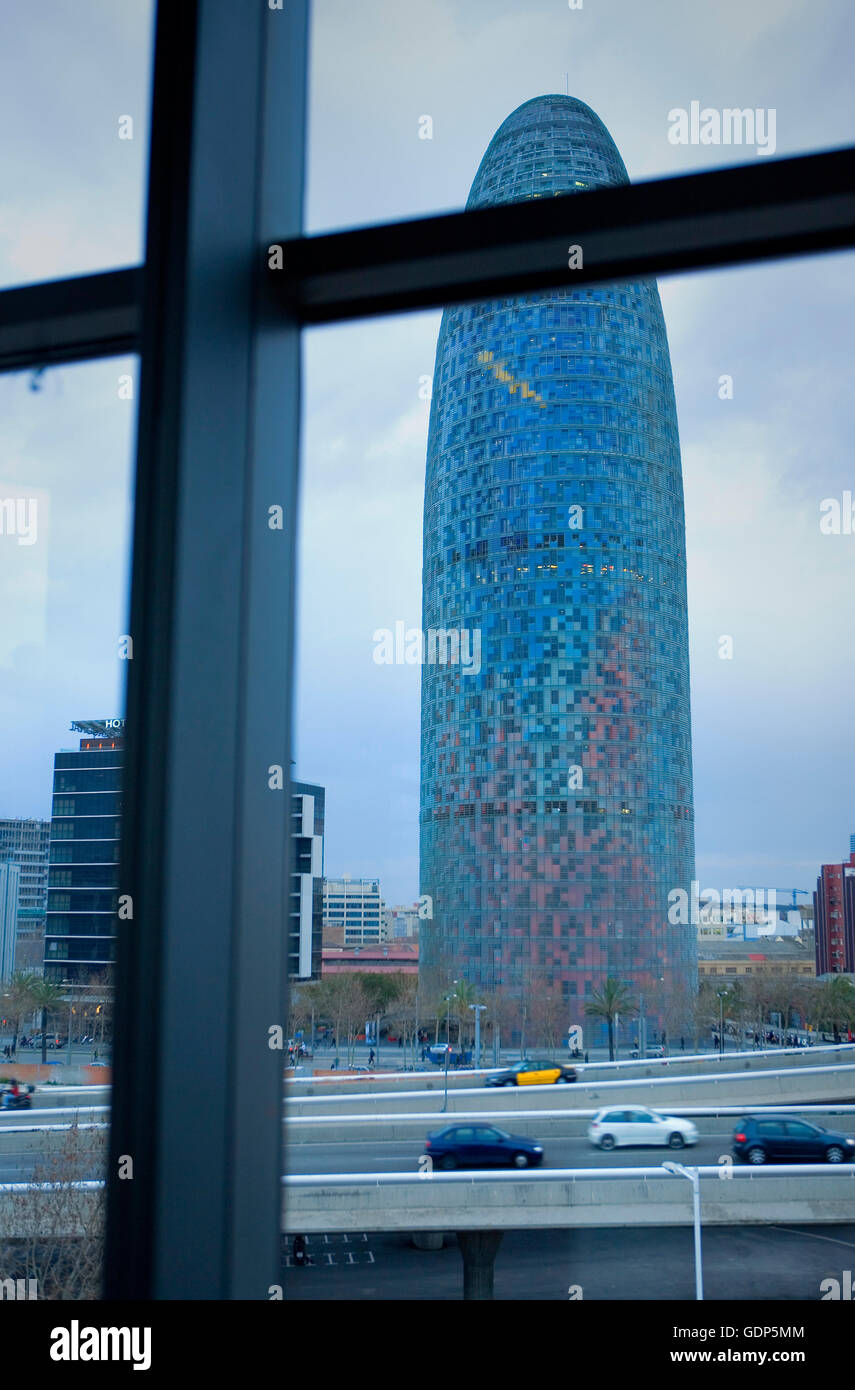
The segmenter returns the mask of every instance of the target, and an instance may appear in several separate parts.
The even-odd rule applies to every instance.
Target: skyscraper
[[[566,287],[535,295],[445,309],[437,347],[428,449],[424,519],[423,627],[468,634],[469,649],[480,648],[477,670],[451,660],[425,661],[422,683],[421,893],[431,896],[433,916],[421,933],[422,961],[443,980],[461,974],[483,989],[501,988],[522,998],[546,987],[580,1003],[609,975],[629,982],[652,1002],[670,987],[692,988],[696,977],[694,927],[668,922],[669,890],[690,887],[694,858],[684,511],[677,421],[667,339],[655,281],[576,287],[569,267]],[[527,102],[506,119],[489,145],[471,188],[469,208],[627,183],[626,169],[606,128],[590,108],[569,96],[545,96]]]
[[[287,930],[287,966],[289,977],[295,980],[320,979],[322,966],[323,866],[325,804],[325,789],[317,785],[291,781],[291,840],[292,860],[290,873]]]
[[[32,818],[0,818],[0,862],[10,860],[20,865],[14,968],[19,971],[41,969],[44,950],[50,832],[50,822]]]
[[[70,727],[82,733],[78,750],[62,750],[55,754],[44,972],[49,981],[85,981],[104,974],[113,960],[118,917],[119,860],[124,752],[124,719],[75,721]]]

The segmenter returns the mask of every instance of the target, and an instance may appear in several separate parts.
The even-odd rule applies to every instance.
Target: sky
[[[697,865],[702,886],[812,887],[820,863],[845,857],[855,822],[847,731],[853,673],[851,598],[855,536],[820,532],[820,503],[854,489],[851,366],[855,254],[841,253],[762,266],[678,276],[660,281],[675,382],[685,476]],[[855,143],[855,92],[850,78],[855,16],[849,0],[723,0],[714,5],[602,0],[436,0],[317,0],[312,19],[306,229],[310,232],[460,209],[492,133],[516,106],[535,95],[569,89],[603,118],[634,181],[765,159],[754,147],[670,143],[669,112],[690,107],[775,109],[775,158]],[[374,630],[420,624],[421,520],[428,413],[422,382],[432,374],[439,314],[422,312],[305,334],[295,771],[326,786],[326,872],[380,877],[387,902],[411,902],[418,893],[419,671],[413,666],[376,666]],[[0,497],[37,497],[40,535],[32,546],[0,535],[0,815],[48,815],[53,751],[73,744],[69,720],[120,713],[124,673],[116,648],[125,625],[135,401],[119,393],[136,363],[112,361],[0,378]],[[46,0],[37,7],[0,9],[0,121],[0,287],[135,263],[142,257],[150,64],[151,7],[136,0]],[[133,139],[118,139],[121,117],[133,117]],[[719,659],[720,637],[733,637],[733,659]],[[718,395],[723,374],[733,377],[733,399]],[[418,138],[428,115],[433,138]]]

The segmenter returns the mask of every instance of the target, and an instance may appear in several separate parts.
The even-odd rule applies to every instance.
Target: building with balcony
[[[855,973],[855,846],[851,837],[849,862],[822,865],[814,894],[817,975]]]

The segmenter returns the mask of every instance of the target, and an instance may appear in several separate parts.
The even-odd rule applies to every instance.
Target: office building
[[[78,749],[58,751],[55,756],[44,960],[45,977],[58,982],[86,982],[103,974],[113,961],[118,914],[120,832],[121,825],[124,719],[73,721],[71,729],[82,734]]]
[[[0,983],[8,981],[14,970],[18,912],[19,908],[20,866],[12,860],[0,861]]]
[[[15,971],[41,970],[43,965],[50,835],[50,821],[31,818],[0,818],[0,860],[12,860],[20,866],[20,872],[14,966]]]
[[[291,823],[292,857],[289,891],[287,938],[287,966],[289,978],[305,980],[320,978],[322,961],[323,869],[323,846],[325,803],[325,790],[321,786],[291,781]]]
[[[420,933],[423,966],[441,982],[457,977],[525,999],[548,985],[575,1007],[610,976],[631,982],[640,994],[663,978],[688,993],[696,985],[696,933],[668,920],[669,891],[690,888],[694,855],[684,507],[678,429],[667,338],[657,286],[650,279],[573,288],[573,265],[582,254],[569,220],[566,288],[445,309],[437,346],[428,447],[424,517],[423,628],[440,636],[423,664],[420,893],[431,898],[433,916]],[[491,142],[473,182],[468,208],[627,184],[627,172],[606,127],[581,100],[555,95],[530,100],[508,117]]]
[[[325,879],[323,891],[323,912],[324,936],[329,944],[349,947],[380,943],[383,907],[379,879],[343,877],[335,879]]]
[[[420,924],[419,911],[419,903],[405,906],[384,907],[382,915],[381,932],[381,941],[391,941],[418,937]]]

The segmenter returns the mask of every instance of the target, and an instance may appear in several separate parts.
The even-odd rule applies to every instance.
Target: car
[[[520,1169],[537,1166],[543,1161],[543,1148],[529,1139],[510,1134],[490,1124],[454,1124],[429,1134],[425,1142],[425,1154],[430,1157],[434,1166],[445,1171],[460,1168],[514,1167]]]
[[[732,1137],[732,1151],[734,1156],[751,1164],[796,1162],[807,1163],[827,1162],[836,1163],[851,1161],[855,1155],[855,1138],[802,1119],[783,1116],[744,1117],[739,1123]]]
[[[567,1064],[541,1059],[535,1060],[525,1059],[498,1073],[487,1078],[485,1085],[495,1087],[519,1085],[569,1083],[575,1082],[577,1078],[576,1070]]]
[[[696,1145],[699,1137],[697,1127],[690,1120],[665,1114],[643,1107],[615,1107],[600,1109],[589,1123],[588,1138],[594,1146],[607,1151],[619,1146],[665,1146],[675,1149]]]

